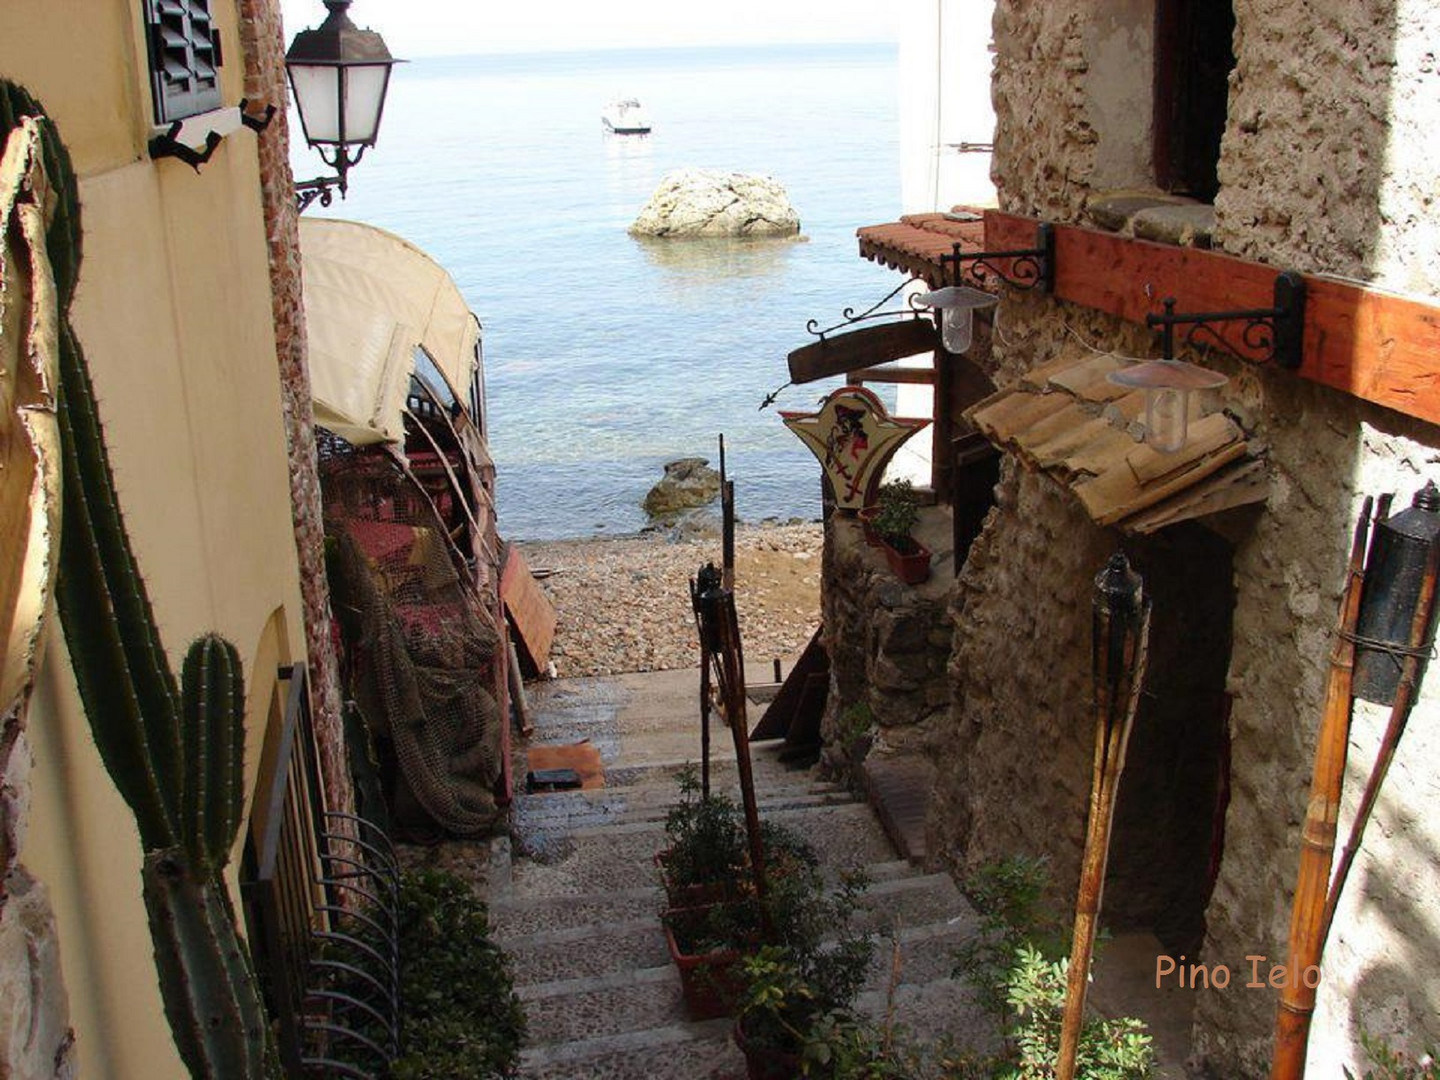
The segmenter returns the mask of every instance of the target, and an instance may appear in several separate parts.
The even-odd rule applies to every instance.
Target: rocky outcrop
[[[665,475],[646,496],[643,507],[652,518],[666,518],[692,508],[704,506],[713,501],[720,493],[720,474],[708,466],[708,461],[703,458],[685,458],[665,464]]]
[[[781,183],[768,176],[697,169],[686,169],[668,173],[628,231],[633,235],[660,238],[784,237],[799,234],[800,220]]]

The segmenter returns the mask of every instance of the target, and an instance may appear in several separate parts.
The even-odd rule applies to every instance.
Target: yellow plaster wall
[[[254,133],[244,129],[230,135],[199,175],[176,160],[151,161],[145,149],[153,123],[138,0],[5,0],[0,3],[0,74],[26,86],[53,116],[77,166],[84,228],[84,262],[72,317],[96,387],[123,511],[174,669],[194,636],[212,629],[234,642],[245,664],[248,697],[247,792],[253,787],[277,663],[305,657]],[[141,849],[132,816],[105,773],[88,731],[57,625],[29,716],[36,761],[24,862],[49,886],[55,907],[82,1076],[119,1080],[181,1080],[185,1074],[163,1016],[140,889]],[[216,11],[227,56],[221,79],[227,106],[239,100],[243,65],[234,6],[221,2]]]

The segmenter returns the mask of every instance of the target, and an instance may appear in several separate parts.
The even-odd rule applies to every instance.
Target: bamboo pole
[[[1095,741],[1089,809],[1068,970],[1066,999],[1056,1071],[1057,1080],[1074,1080],[1092,957],[1101,906],[1115,806],[1148,655],[1149,603],[1143,596],[1138,576],[1133,573],[1123,555],[1116,553],[1098,579],[1093,642]]]
[[[1355,646],[1353,638],[1359,611],[1367,536],[1371,520],[1372,500],[1366,497],[1355,528],[1331,656],[1331,667],[1317,745],[1308,806],[1302,832],[1300,859],[1289,934],[1287,976],[1277,1007],[1271,1080],[1300,1080],[1304,1075],[1307,1042],[1318,982],[1305,977],[1310,968],[1318,969],[1323,943],[1323,929],[1353,706],[1352,687]]]
[[[1402,671],[1383,738],[1329,889],[1320,930],[1320,948],[1323,952],[1338,903],[1352,865],[1400,740],[1403,734],[1419,688],[1423,649],[1431,642],[1437,583],[1440,572],[1440,544],[1433,544],[1430,549],[1408,638],[1409,651],[1403,658]]]

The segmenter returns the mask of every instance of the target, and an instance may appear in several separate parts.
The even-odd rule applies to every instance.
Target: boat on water
[[[607,131],[614,134],[641,135],[651,133],[651,123],[639,101],[634,98],[623,98],[615,101],[606,106],[601,115],[602,123]]]

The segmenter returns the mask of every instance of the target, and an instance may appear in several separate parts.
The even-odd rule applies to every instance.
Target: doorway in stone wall
[[[1104,899],[1104,921],[1111,932],[1149,931],[1167,954],[1195,957],[1205,937],[1205,914],[1221,856],[1229,764],[1227,673],[1230,658],[1234,604],[1233,549],[1224,539],[1197,524],[1186,523],[1126,544],[1134,567],[1142,574],[1153,603],[1148,670],[1119,793]]]

